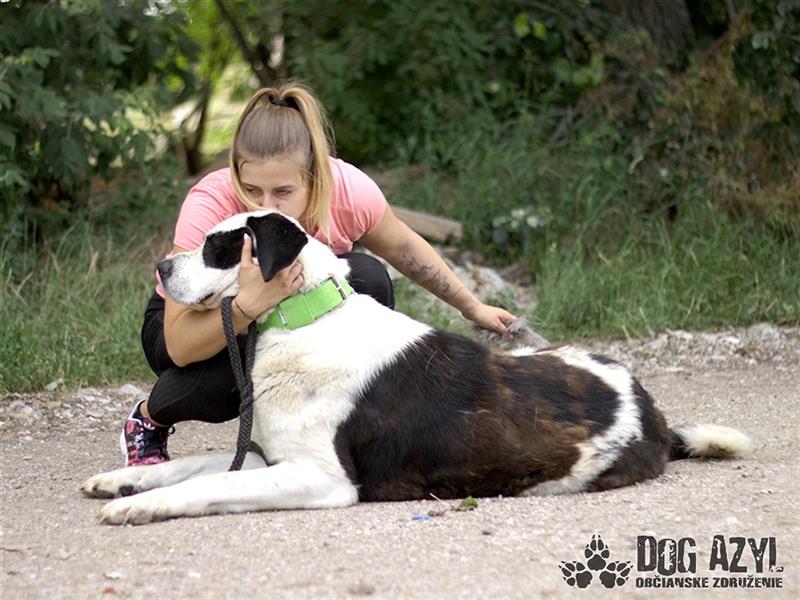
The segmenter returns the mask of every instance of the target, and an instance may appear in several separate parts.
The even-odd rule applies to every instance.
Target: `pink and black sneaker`
[[[167,438],[173,432],[174,428],[156,426],[146,417],[142,415],[139,409],[141,402],[136,404],[125,423],[124,428],[120,435],[120,449],[125,457],[127,466],[136,466],[156,464],[170,460],[167,450]]]

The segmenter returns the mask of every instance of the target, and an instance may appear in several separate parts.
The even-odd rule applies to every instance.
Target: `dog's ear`
[[[272,213],[264,216],[247,218],[247,226],[252,230],[255,241],[255,252],[265,281],[270,281],[275,275],[279,271],[290,265],[297,257],[302,249],[308,242],[307,234],[300,228],[287,218],[277,213]]]

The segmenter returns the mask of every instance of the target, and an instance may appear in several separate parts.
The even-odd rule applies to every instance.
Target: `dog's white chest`
[[[309,326],[290,332],[270,332],[260,337],[253,374],[255,404],[253,439],[263,447],[271,463],[312,456],[334,468],[341,469],[334,447],[334,440],[338,427],[347,419],[354,407],[359,393],[384,366],[399,356],[408,346],[431,329],[400,314],[388,311],[366,296],[352,296],[347,303]],[[374,321],[374,327],[364,325]]]

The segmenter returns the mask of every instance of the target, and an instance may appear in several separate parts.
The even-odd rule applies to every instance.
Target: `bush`
[[[109,179],[115,167],[141,169],[153,151],[159,107],[172,104],[176,91],[188,91],[191,77],[182,65],[193,50],[181,28],[183,23],[180,13],[157,9],[161,4],[136,0],[132,2],[112,2],[11,0],[0,4],[0,192],[5,226],[17,224],[23,216],[37,224],[51,215],[69,210],[86,201],[91,178]]]
[[[737,19],[721,37],[689,54],[678,72],[669,69],[646,36],[625,30],[601,46],[609,72],[603,83],[587,92],[581,100],[583,114],[597,114],[621,133],[619,150],[628,158],[634,184],[649,195],[648,208],[654,212],[677,208],[682,201],[678,193],[688,185],[707,185],[714,199],[714,206],[742,216],[753,216],[778,230],[794,235],[800,234],[800,205],[795,200],[799,192],[800,128],[800,56],[796,40],[800,34],[800,2],[770,2],[755,0],[743,3]]]
[[[560,1],[522,7],[506,2],[419,0],[400,2],[383,0],[367,3],[333,3],[317,0],[283,6],[283,29],[286,33],[286,71],[312,83],[333,118],[340,152],[349,159],[372,164],[394,160],[417,161],[423,156],[447,167],[453,130],[466,134],[477,118],[502,122],[532,104],[546,101],[559,110],[571,105],[581,92],[603,79],[603,64],[593,50],[596,38],[606,35],[611,28],[609,16],[590,2]]]

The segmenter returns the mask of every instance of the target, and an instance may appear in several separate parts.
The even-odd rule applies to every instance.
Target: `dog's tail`
[[[675,460],[689,458],[736,458],[748,454],[752,449],[752,442],[747,435],[736,429],[724,426],[709,424],[693,424],[675,427],[671,429],[670,460]]]

